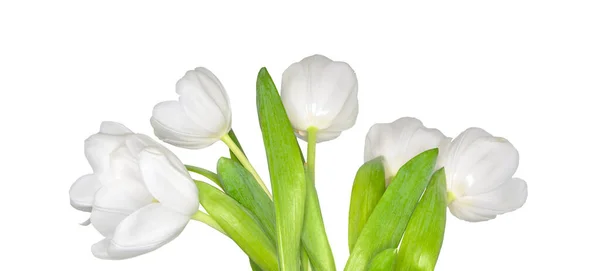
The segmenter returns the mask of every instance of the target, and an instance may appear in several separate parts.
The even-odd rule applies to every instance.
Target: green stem
[[[225,143],[238,159],[243,166],[252,174],[258,183],[263,189],[272,200],[272,195],[254,168],[250,163],[248,159],[245,155],[243,151],[242,151],[228,134],[226,134],[220,139]]]
[[[225,232],[219,225],[210,215],[199,210],[193,215],[192,215],[191,219],[194,220],[201,222],[219,231],[225,235],[228,236]]]
[[[313,181],[314,183],[315,181],[315,171],[316,149],[316,145],[317,135],[318,129],[314,127],[309,127],[307,130],[308,136],[307,157],[307,165],[309,176]]]
[[[332,251],[326,233],[315,184],[315,169],[316,151],[317,135],[318,129],[310,126],[307,130],[308,136],[307,159],[306,167],[307,177],[307,186],[306,207],[302,240],[307,254],[314,270],[319,270],[335,271],[336,269]]]
[[[213,182],[218,186],[222,188],[222,186],[219,179],[217,174],[209,170],[202,168],[194,166],[189,165],[185,165],[186,169],[191,172],[193,172],[205,177]]]

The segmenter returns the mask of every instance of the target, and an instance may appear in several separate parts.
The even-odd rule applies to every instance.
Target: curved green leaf
[[[189,172],[193,172],[198,174],[210,180],[214,183],[220,187],[221,187],[221,185],[218,179],[218,175],[213,172],[209,170],[202,168],[190,165],[185,165],[186,168]]]
[[[304,169],[300,152],[293,129],[290,123],[278,92],[266,68],[262,68],[258,74],[257,83],[257,104],[259,120],[266,152],[274,197],[274,201],[276,217],[276,234],[279,263],[282,271],[295,271],[300,270],[300,254],[301,238],[304,216],[306,192],[306,182]]]
[[[231,159],[224,158],[219,159],[217,166],[217,172],[224,191],[235,200],[254,214],[271,240],[275,243],[275,215],[273,203],[263,189],[255,180],[252,174],[240,164]]]
[[[429,184],[424,194],[412,215],[401,242],[400,248],[398,254],[398,264],[395,270],[402,271],[430,271],[434,269],[436,263],[442,246],[445,228],[446,218],[446,185],[444,169],[442,168],[433,175]]]
[[[363,164],[359,169],[356,175],[352,190],[349,213],[348,232],[348,241],[350,252],[351,252],[361,232],[369,217],[385,191],[385,170],[381,158],[377,158]]]
[[[253,214],[241,205],[235,200],[209,184],[202,182],[195,182],[199,192],[199,200],[202,205],[211,216],[221,227],[227,234],[261,269],[269,271],[275,271],[279,270],[276,251],[271,241],[260,225],[260,222],[255,218]]]
[[[262,269],[254,262],[250,259],[250,264],[252,271],[262,271]]]
[[[373,257],[380,252],[388,248],[398,247],[399,244],[410,217],[429,182],[433,170],[435,166],[438,153],[438,149],[434,149],[423,152],[415,157],[402,166],[373,211],[359,236],[346,264],[345,271],[359,271],[366,270],[368,264]]]

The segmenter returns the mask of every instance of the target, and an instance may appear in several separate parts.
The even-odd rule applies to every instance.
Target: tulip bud
[[[347,63],[335,61],[321,55],[315,55],[303,59],[287,68],[283,74],[281,89],[281,97],[291,123],[298,137],[307,140],[307,131],[309,127],[317,128],[317,143],[337,138],[341,132],[350,128],[355,124],[358,112],[358,103],[357,94],[358,88],[357,79],[354,71]]]
[[[399,169],[409,160],[426,150],[436,148],[440,148],[440,153],[444,153],[445,146],[451,140],[446,137],[438,130],[425,127],[421,121],[415,118],[403,117],[391,123],[381,123],[373,125],[370,129],[367,135],[365,145],[364,156],[365,162],[381,156],[384,158],[384,162],[387,184],[394,177]]]
[[[518,209],[525,203],[528,194],[526,181],[512,177],[517,169],[519,161],[519,153],[512,144],[503,138],[495,137],[480,128],[469,128],[450,143],[447,154],[442,162],[446,170],[447,180],[449,208],[452,214],[460,219],[473,222],[489,220],[494,218],[498,215]]]
[[[199,149],[209,146],[218,141],[231,130],[231,113],[229,99],[224,87],[215,75],[206,68],[199,67],[186,73],[176,84],[176,92],[180,95],[178,101],[167,101],[157,104],[154,108],[151,122],[156,136],[163,141],[175,146],[191,149]]]

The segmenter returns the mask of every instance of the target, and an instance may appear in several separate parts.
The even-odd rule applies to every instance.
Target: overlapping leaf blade
[[[347,271],[359,271],[366,270],[368,264],[373,257],[380,252],[386,249],[398,246],[411,216],[422,194],[429,182],[433,170],[435,166],[438,153],[437,148],[423,152],[412,159],[402,166],[373,211],[359,236],[347,262],[345,269]]]
[[[244,153],[244,151],[233,129],[231,129],[228,134],[229,136],[232,140],[235,143],[242,153]],[[260,267],[250,259],[250,264],[253,271],[261,271]],[[240,161],[233,152],[233,151],[230,150],[230,156],[232,160],[238,163],[240,163]],[[261,191],[265,192],[263,191],[261,187]]]
[[[275,215],[273,203],[263,189],[255,180],[251,173],[240,164],[231,159],[226,158],[222,158],[218,160],[217,168],[217,172],[224,191],[239,203],[254,214],[269,237],[275,245]]]
[[[279,269],[276,250],[270,239],[264,231],[257,218],[251,212],[241,205],[235,200],[212,186],[203,182],[196,182],[199,193],[199,199],[201,204],[211,216],[221,227],[227,234],[250,258],[255,263],[263,270],[270,271],[276,271]]]

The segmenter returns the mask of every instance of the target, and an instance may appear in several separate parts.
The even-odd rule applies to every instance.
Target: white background
[[[78,1],[3,1],[0,5],[0,119],[1,126],[0,207],[0,270],[160,270],[186,268],[197,270],[249,270],[246,256],[231,241],[198,222],[191,222],[179,238],[153,253],[125,261],[104,261],[93,258],[89,247],[102,237],[92,228],[77,225],[88,216],[69,207],[68,188],[80,176],[91,172],[83,154],[83,139],[96,132],[102,120],[118,120],[137,132],[152,134],[149,119],[153,105],[160,101],[175,99],[174,84],[188,69],[205,65],[217,75],[228,90],[234,111],[234,127],[255,166],[266,180],[268,173],[255,108],[255,78],[260,67],[267,66],[279,86],[281,73],[290,64],[316,52],[351,64],[358,75],[360,108],[357,124],[335,141],[318,145],[317,167],[318,189],[330,238],[340,270],[348,257],[346,235],[349,195],[355,171],[361,165],[364,137],[372,123],[392,121],[403,116],[413,116],[453,137],[469,126],[478,126],[510,140],[520,151],[521,161],[517,175],[529,183],[529,199],[522,209],[488,222],[471,224],[449,216],[438,270],[598,270],[597,246],[600,242],[598,156],[599,146],[600,36],[600,7],[597,1],[414,1],[395,5],[370,2],[361,5],[302,1],[296,4],[268,3],[253,1],[168,2]],[[184,162],[214,169],[217,158],[228,153],[222,143],[196,152],[172,148]]]

